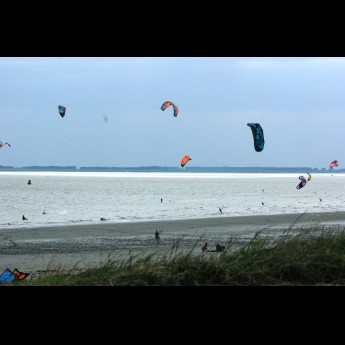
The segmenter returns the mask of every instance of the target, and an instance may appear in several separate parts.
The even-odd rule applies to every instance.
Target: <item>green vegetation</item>
[[[61,269],[54,273],[48,273],[30,280],[18,281],[8,285],[31,286],[35,285],[64,286],[110,286],[114,285],[149,286],[204,286],[295,285],[345,285],[345,229],[339,227],[330,229],[315,227],[311,229],[300,229],[292,231],[285,231],[280,236],[259,232],[245,243],[239,244],[235,238],[230,239],[224,252],[211,252],[201,253],[197,250],[199,245],[188,251],[178,249],[182,246],[178,240],[166,254],[148,253],[130,257],[127,261],[120,261],[114,260],[109,257],[107,262],[98,268],[90,268],[78,273],[72,274]]]

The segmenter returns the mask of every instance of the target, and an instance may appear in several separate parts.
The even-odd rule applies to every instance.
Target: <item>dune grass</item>
[[[46,285],[53,286],[249,286],[272,285],[345,285],[345,229],[341,227],[334,227],[330,229],[323,227],[311,227],[305,229],[301,228],[293,231],[283,231],[280,236],[271,236],[262,232],[258,232],[244,244],[239,245],[235,238],[230,238],[224,252],[201,252],[198,243],[190,250],[181,250],[181,241],[176,241],[170,250],[164,254],[146,253],[130,256],[128,260],[122,261],[108,257],[107,261],[99,267],[86,269],[81,272],[74,274],[61,268],[53,273],[48,273],[29,280],[18,281],[2,285],[42,286]]]

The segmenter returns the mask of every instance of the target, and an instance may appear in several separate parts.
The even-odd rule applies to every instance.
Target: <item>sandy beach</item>
[[[95,224],[51,227],[8,229],[0,229],[0,268],[1,272],[7,267],[11,269],[16,268],[24,272],[30,272],[32,277],[47,271],[53,271],[59,268],[72,269],[76,271],[91,267],[97,267],[110,259],[127,259],[131,255],[153,251],[168,254],[177,240],[180,248],[201,252],[201,247],[204,242],[208,242],[209,249],[214,249],[217,243],[225,245],[231,237],[243,242],[252,238],[254,234],[260,230],[269,235],[278,236],[285,230],[291,228],[291,230],[308,227],[312,225],[321,226],[334,226],[345,227],[345,212],[326,212],[317,213],[269,215],[231,217],[224,217],[167,221],[158,221],[119,223],[112,223],[104,222]],[[160,233],[161,243],[156,243],[154,233],[157,229]]]

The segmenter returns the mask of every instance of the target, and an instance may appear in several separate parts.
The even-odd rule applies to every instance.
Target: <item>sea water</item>
[[[296,173],[197,173],[179,172],[175,173],[133,172],[0,172],[0,190],[1,194],[0,215],[0,229],[80,224],[101,223],[101,217],[112,223],[157,220],[169,220],[197,218],[315,212],[345,211],[345,174],[314,173],[304,188],[298,190],[299,175],[307,176],[306,172]],[[29,220],[23,221],[23,214]],[[26,184],[30,178],[32,185]]]

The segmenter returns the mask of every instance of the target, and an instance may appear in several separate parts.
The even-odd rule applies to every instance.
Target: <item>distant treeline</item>
[[[82,167],[78,168],[75,166],[25,166],[21,167],[3,166],[0,165],[0,171],[65,171],[102,172],[182,172],[180,171],[189,172],[199,172],[210,173],[214,172],[223,173],[281,173],[302,172],[333,173],[345,173],[345,169],[336,169],[338,170],[322,168],[321,169],[308,167],[184,167],[186,168],[174,167],[148,166],[132,167]]]

